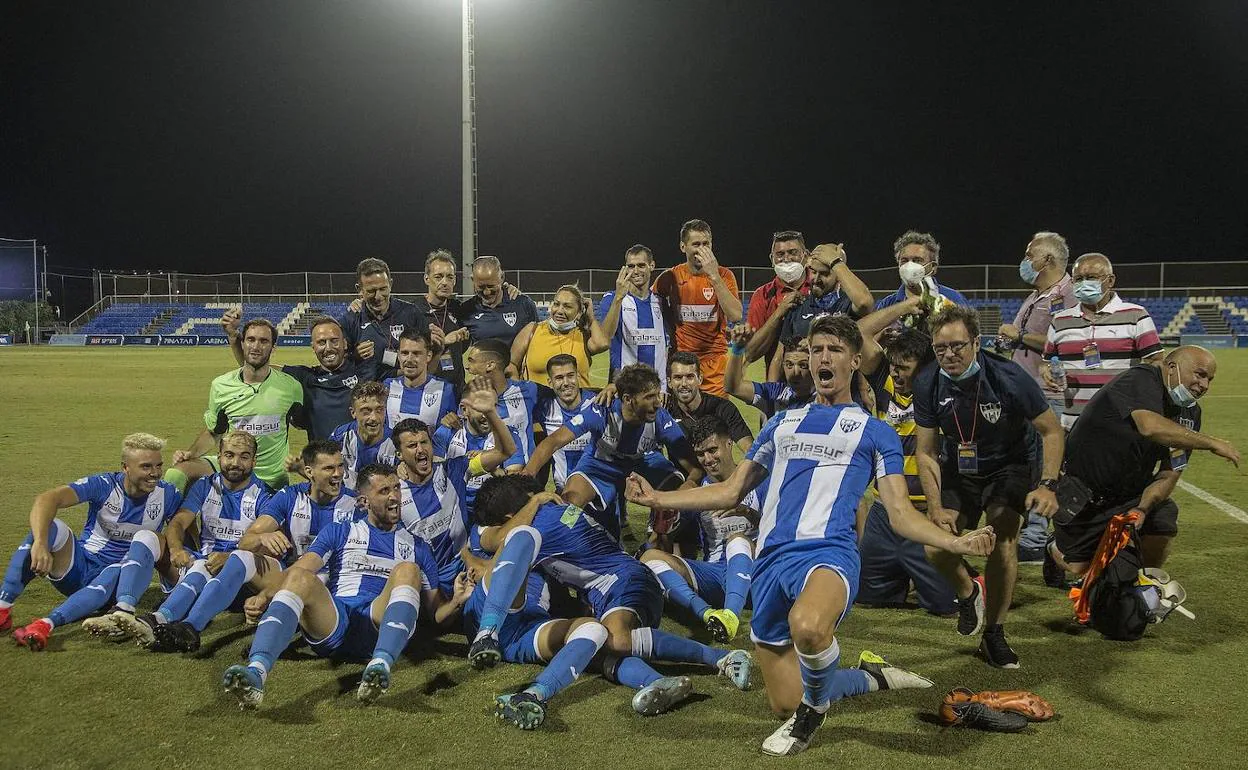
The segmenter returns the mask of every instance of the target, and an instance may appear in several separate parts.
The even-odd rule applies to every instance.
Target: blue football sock
[[[653,572],[663,587],[666,598],[676,604],[689,610],[700,620],[710,605],[699,596],[682,576],[661,560],[653,560],[645,563],[647,567]]]
[[[494,634],[502,624],[510,607],[525,584],[529,570],[537,553],[540,536],[532,527],[520,526],[510,532],[498,556],[489,578],[487,599],[481,615],[479,635],[486,633]]]
[[[401,585],[392,589],[389,601],[384,611],[378,634],[373,656],[384,660],[388,666],[393,666],[396,658],[401,654],[414,632],[419,613],[420,596],[417,588],[407,585]]]
[[[227,609],[235,600],[244,584],[254,576],[255,571],[253,554],[245,552],[234,552],[227,560],[225,564],[215,577],[207,581],[198,599],[187,614],[184,620],[201,633],[216,616]]]
[[[284,589],[277,592],[258,624],[249,657],[249,664],[257,668],[265,675],[271,670],[278,656],[284,651],[298,627],[304,604],[302,598],[294,592]]]
[[[663,677],[643,660],[634,656],[629,656],[622,658],[608,658],[603,665],[605,677],[609,680],[633,689],[642,689]]]
[[[156,612],[169,622],[178,621],[183,619],[201,592],[209,578],[205,562],[201,560],[196,562],[192,568],[176,586]]]
[[[700,663],[714,668],[727,651],[707,646],[696,641],[656,629],[641,628],[632,630],[632,655],[648,660],[660,660],[674,662]]]
[[[49,614],[48,619],[56,626],[61,626],[81,619],[105,606],[114,595],[122,568],[117,564],[104,568],[92,582],[75,592]]]
[[[117,588],[117,603],[121,608],[133,611],[139,599],[150,585],[155,561],[159,554],[160,546],[155,534],[143,530],[135,536],[124,559],[120,564],[121,570]]]
[[[838,641],[834,638],[832,644],[824,650],[813,654],[808,654],[798,651],[799,665],[804,690],[803,701],[820,713],[826,712],[832,702],[848,697],[865,693],[870,690],[870,675],[858,669],[838,669],[840,653]]]
[[[34,579],[35,575],[30,568],[30,549],[33,542],[33,535],[29,534],[14,553],[11,558],[5,573],[3,584],[0,588],[0,600],[9,604],[14,603],[23,591],[26,585]]]
[[[543,701],[548,701],[556,694],[572,684],[591,661],[608,638],[607,628],[598,623],[591,622],[583,624],[570,633],[564,645],[527,690],[534,693]]]
[[[726,567],[724,608],[729,610],[740,616],[743,610],[750,586],[752,566],[751,546],[748,541],[739,538],[730,542],[727,546],[728,561]]]

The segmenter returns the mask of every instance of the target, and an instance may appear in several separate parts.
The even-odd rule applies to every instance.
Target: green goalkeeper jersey
[[[259,384],[249,384],[242,380],[241,369],[228,372],[217,377],[211,383],[207,408],[204,417],[207,428],[218,436],[230,429],[239,429],[251,434],[257,439],[257,454],[254,473],[272,488],[282,488],[289,482],[284,461],[289,452],[289,419],[302,407],[303,391],[298,381],[273,366],[267,378]]]

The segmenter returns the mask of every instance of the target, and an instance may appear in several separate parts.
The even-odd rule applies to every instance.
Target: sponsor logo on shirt
[[[707,323],[715,321],[717,314],[715,305],[695,305],[681,304],[679,314],[681,322],[694,323]]]
[[[985,403],[980,405],[980,412],[988,422],[993,424],[997,423],[1001,415],[1001,405],[998,401],[991,403]]]
[[[776,437],[777,455],[784,459],[806,459],[825,460],[839,464],[847,453],[844,449],[835,446],[830,442],[813,437],[788,436]]]
[[[236,418],[232,421],[233,427],[251,434],[257,436],[279,433],[282,427],[282,419],[280,415],[253,415]]]

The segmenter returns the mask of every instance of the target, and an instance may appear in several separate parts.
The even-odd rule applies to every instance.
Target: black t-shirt
[[[978,358],[982,371],[960,383],[941,374],[937,363],[928,364],[915,378],[913,393],[915,422],[919,427],[940,429],[944,436],[944,462],[946,472],[957,472],[959,442],[964,441],[976,443],[977,466],[976,476],[985,476],[1007,466],[1028,463],[1027,425],[1050,408],[1046,397],[1034,379],[1015,362],[981,351]]]
[[[336,427],[351,421],[350,406],[352,389],[361,380],[356,365],[350,358],[346,358],[336,371],[330,372],[322,366],[286,365],[281,369],[300,383],[304,392],[303,412],[297,418],[295,424],[307,432],[309,440],[329,438]]]
[[[361,379],[379,381],[397,375],[397,353],[399,337],[408,327],[428,332],[429,324],[424,312],[411,302],[391,297],[389,309],[382,318],[374,318],[365,305],[355,312],[348,311],[340,321],[348,346],[349,357],[357,363],[357,372]],[[356,349],[359,344],[369,340],[374,341],[374,352],[370,358],[360,361],[356,356]]]
[[[461,303],[455,298],[450,298],[443,306],[436,308],[430,305],[426,295],[421,295],[412,302],[426,314],[430,326],[438,326],[444,333],[449,334],[462,328]],[[463,360],[467,347],[467,342],[458,342],[445,348],[436,360],[437,376],[452,383],[456,387],[456,391],[462,393],[465,381],[465,374]]]
[[[724,422],[734,443],[743,438],[753,439],[753,434],[742,417],[740,412],[731,402],[726,399],[703,392],[699,406],[691,413],[685,412],[674,396],[669,397],[667,409],[674,419],[688,435],[688,421],[705,416],[715,416]]]
[[[1140,434],[1131,416],[1134,410],[1147,410],[1168,418],[1191,430],[1200,431],[1202,410],[1198,404],[1188,408],[1179,408],[1169,399],[1161,368],[1146,364],[1136,364],[1102,387],[1085,406],[1067,439],[1065,458],[1066,472],[1085,482],[1097,496],[1112,502],[1121,502],[1137,498],[1153,479],[1158,463],[1170,468],[1170,449],[1150,441]]]
[[[814,318],[825,315],[858,317],[853,313],[853,304],[849,297],[838,291],[825,294],[816,298],[812,290],[802,302],[789,310],[783,318],[780,334],[780,342],[793,337],[805,337]]]

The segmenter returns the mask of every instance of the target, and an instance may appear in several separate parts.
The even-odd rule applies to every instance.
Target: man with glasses
[[[539,320],[536,306],[533,300],[527,296],[519,293],[512,295],[503,281],[503,267],[496,256],[480,256],[473,262],[471,273],[475,294],[461,306],[460,322],[469,329],[471,343],[487,339],[495,339],[504,342],[509,348],[520,330],[530,323],[535,323]]]
[[[1046,359],[1056,355],[1063,365],[1066,381],[1062,426],[1070,430],[1084,407],[1099,389],[1131,366],[1151,359],[1163,351],[1154,322],[1146,309],[1139,305],[1122,300],[1114,290],[1115,278],[1110,260],[1101,253],[1088,253],[1077,258],[1072,271],[1073,293],[1079,304],[1055,314],[1049,327],[1043,355]],[[1042,380],[1051,388],[1057,389],[1048,367],[1041,367]]]
[[[596,314],[605,335],[611,340],[609,381],[614,381],[615,374],[625,366],[638,363],[646,364],[659,373],[662,389],[666,390],[667,358],[674,341],[666,324],[666,306],[662,296],[650,291],[650,280],[655,263],[652,251],[644,245],[636,244],[625,252],[625,263],[618,274],[615,290],[604,294],[597,308]]]
[[[1058,510],[1054,490],[1062,463],[1064,434],[1040,387],[1017,363],[980,351],[978,314],[972,309],[950,304],[930,318],[935,366],[929,365],[914,378],[913,399],[920,481],[928,506],[928,517],[936,524],[954,533],[975,528],[982,514],[996,532],[996,543],[986,565],[984,590],[972,579],[962,559],[929,549],[928,557],[954,589],[959,603],[958,633],[967,637],[983,632],[979,652],[993,667],[1017,669],[1020,661],[1006,640],[1002,626],[1012,598],[1017,569],[1017,539],[1023,514],[1032,511],[1049,518]],[[1032,491],[1026,432],[1029,424],[1042,435],[1043,457],[1041,479]]]
[[[463,392],[465,379],[463,361],[470,333],[462,322],[461,304],[456,297],[456,267],[454,258],[450,252],[444,249],[438,249],[429,253],[425,261],[424,278],[427,288],[427,293],[418,297],[412,302],[425,313],[429,321],[431,334],[436,327],[442,333],[442,348],[430,368],[432,374],[451,383],[458,392]]]
[[[947,302],[964,306],[969,305],[965,297],[955,290],[937,282],[934,277],[939,267],[940,245],[931,234],[909,230],[894,242],[894,253],[902,283],[897,292],[882,298],[875,304],[875,309],[879,310],[910,298],[924,297],[931,310],[936,310],[935,305]],[[921,316],[912,314],[903,317],[898,323],[911,328],[921,322]]]

